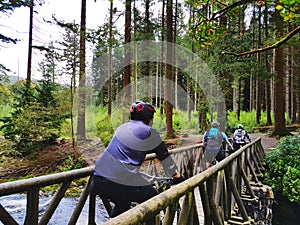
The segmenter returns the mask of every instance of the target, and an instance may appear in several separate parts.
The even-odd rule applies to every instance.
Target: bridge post
[[[38,224],[38,215],[39,197],[39,189],[35,188],[32,188],[34,189],[28,191],[27,196],[27,203],[26,212],[25,225],[34,225]]]
[[[0,203],[0,221],[4,223],[4,224],[17,225],[19,224],[12,218],[12,217],[4,208]]]

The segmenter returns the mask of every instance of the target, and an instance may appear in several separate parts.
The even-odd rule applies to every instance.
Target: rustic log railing
[[[171,153],[179,167],[188,179],[143,203],[138,205],[124,213],[102,224],[213,224],[217,225],[226,224],[237,224],[236,221],[241,224],[252,224],[254,218],[250,218],[247,211],[244,206],[244,201],[256,201],[257,199],[251,187],[254,185],[261,185],[259,177],[262,173],[263,167],[264,151],[261,145],[260,137],[231,155],[211,168],[204,170],[203,151],[201,144],[170,150]],[[49,222],[61,200],[62,200],[72,181],[80,178],[89,177],[91,178],[93,167],[90,167],[81,169],[17,181],[9,182],[0,184],[0,197],[17,193],[27,193],[26,215],[24,224],[28,225],[45,224]],[[89,179],[86,186],[82,192],[75,208],[72,212],[65,212],[72,214],[68,224],[76,224],[89,195],[89,224],[95,224],[95,203],[100,199],[90,195],[91,179]],[[44,187],[49,186],[54,184],[61,184],[60,188],[54,196],[51,202],[44,213],[39,218],[39,190]],[[160,175],[161,171],[160,164],[156,163],[155,155],[148,155],[143,168],[147,173],[154,175]],[[14,225],[18,223],[0,203],[0,220],[5,224]],[[106,198],[102,200],[107,210],[109,210],[110,205]]]

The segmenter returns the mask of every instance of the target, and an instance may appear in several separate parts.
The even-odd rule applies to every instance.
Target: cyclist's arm
[[[167,175],[172,177],[176,176],[180,176],[179,172],[178,174],[178,169],[174,161],[170,155],[166,147],[164,142],[162,141],[160,144],[154,151],[156,154],[158,158],[161,162],[163,166],[164,170]]]
[[[235,141],[235,138],[238,131],[236,130],[235,129],[233,136],[233,141]]]
[[[229,141],[228,137],[226,135],[223,131],[222,133],[223,139],[231,150],[233,149],[233,147]]]
[[[250,143],[251,141],[251,139],[247,132],[245,130],[246,134],[245,136],[249,141]]]

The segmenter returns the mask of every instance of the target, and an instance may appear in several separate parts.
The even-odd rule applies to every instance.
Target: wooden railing
[[[88,182],[81,194],[78,202],[70,218],[68,224],[76,224],[89,195],[91,183],[91,177],[93,170],[93,166],[81,169],[60,173],[22,180],[4,183],[0,184],[0,197],[3,196],[19,193],[25,193],[27,196],[26,212],[24,224],[36,225],[37,224],[47,224],[50,220],[59,204],[65,195],[66,191],[70,188],[72,181],[82,178],[90,177]],[[170,152],[176,160],[180,168],[192,168],[193,166],[189,165],[189,158],[201,158],[196,155],[201,155],[202,149],[201,144],[182,148],[170,150]],[[39,219],[39,210],[40,190],[45,187],[50,186],[56,184],[60,184],[60,187],[53,198],[50,204],[43,215]],[[147,155],[146,160],[143,166],[143,170],[153,175],[158,175],[160,172],[159,164],[155,163],[155,154]],[[0,220],[5,224],[11,224],[13,225],[18,224],[14,218],[10,214],[0,203]],[[187,176],[193,175],[189,171],[185,171]],[[92,214],[88,217],[92,218]],[[91,208],[89,211],[93,211]]]
[[[201,220],[208,224],[224,224],[224,220],[228,222],[235,219],[245,222],[251,221],[243,204],[243,199],[247,198],[254,201],[256,198],[251,188],[251,184],[260,185],[258,178],[262,171],[262,162],[264,158],[264,151],[261,146],[260,139],[258,139],[245,146],[216,165],[204,171],[203,150],[201,144],[170,150],[171,153],[178,166],[188,179],[143,203],[138,205],[117,217],[111,219],[103,224],[173,224],[175,220],[179,224],[200,224]],[[90,167],[81,169],[17,181],[9,182],[0,184],[0,197],[17,193],[27,193],[27,200],[24,224],[29,225],[44,224],[48,224],[57,207],[70,187],[72,181],[80,178],[89,177],[86,187],[83,189],[75,209],[67,213],[71,214],[68,224],[76,224],[89,195],[89,224],[95,224],[95,201],[100,199],[90,195],[91,181],[91,176],[93,171],[93,167]],[[45,212],[39,218],[39,193],[40,189],[54,184],[60,184],[60,188],[53,197]],[[155,155],[148,155],[143,167],[144,171],[152,175],[160,175],[161,171],[160,164],[156,163]],[[6,209],[2,206],[0,201],[0,220],[5,224],[18,224]],[[104,199],[103,203],[109,211],[109,202]],[[198,215],[203,214],[202,218]]]
[[[214,225],[233,224],[254,224],[254,218],[250,217],[243,203],[259,201],[251,186],[260,186],[262,185],[258,178],[262,173],[263,167],[262,163],[265,155],[259,138],[229,156],[214,166],[202,172],[196,174],[185,181],[175,186],[116,217],[111,219],[102,225],[133,224],[177,224],[181,225],[196,224]],[[195,158],[194,165],[201,164],[200,159]],[[202,218],[199,214],[203,214]]]

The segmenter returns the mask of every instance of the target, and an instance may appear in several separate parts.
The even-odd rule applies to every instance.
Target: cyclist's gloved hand
[[[174,184],[178,184],[184,181],[185,179],[186,178],[182,175],[178,176],[180,177],[173,177],[172,180],[173,185]]]

